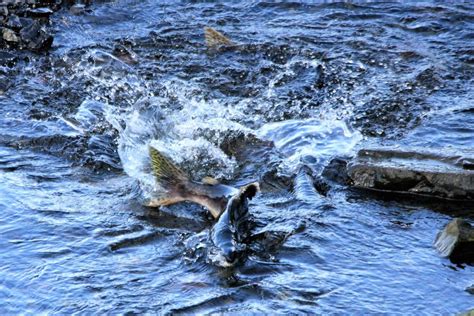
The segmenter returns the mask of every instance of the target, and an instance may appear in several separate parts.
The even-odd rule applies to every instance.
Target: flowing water
[[[438,256],[432,245],[437,232],[456,214],[472,219],[472,208],[464,204],[428,205],[410,201],[383,199],[335,185],[322,195],[315,191],[310,174],[316,177],[333,157],[352,155],[356,149],[369,144],[428,147],[434,150],[474,148],[473,74],[474,6],[471,2],[369,3],[341,3],[242,1],[238,2],[191,1],[173,2],[116,0],[96,2],[83,16],[60,11],[51,18],[56,34],[52,52],[42,56],[19,51],[16,65],[1,67],[0,120],[0,310],[1,314],[26,313],[216,313],[425,314],[454,314],[474,307],[474,297],[465,289],[474,284],[473,266],[455,264]],[[249,206],[259,232],[271,236],[234,269],[222,269],[210,264],[205,255],[206,237],[213,223],[204,210],[189,203],[157,209],[143,207],[139,202],[153,191],[154,180],[150,173],[147,152],[151,143],[197,180],[209,175],[235,187],[259,179],[263,189]],[[237,45],[216,50],[206,49],[203,33],[203,27],[212,26],[230,37]]]

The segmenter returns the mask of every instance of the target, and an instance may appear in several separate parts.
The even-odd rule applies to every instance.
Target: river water
[[[1,314],[76,313],[210,313],[427,314],[454,314],[474,308],[474,297],[465,290],[474,284],[473,266],[455,264],[438,256],[432,245],[437,232],[454,216],[462,215],[472,221],[472,207],[460,204],[430,204],[376,197],[335,185],[322,197],[296,173],[304,165],[317,175],[334,156],[351,155],[359,148],[373,144],[426,147],[435,150],[474,148],[473,68],[474,10],[473,2],[365,3],[272,2],[262,1],[222,2],[206,1],[163,2],[159,1],[98,1],[83,16],[60,11],[51,18],[56,38],[50,53],[42,56],[19,51],[17,65],[0,67],[4,90],[0,95],[0,308]],[[202,251],[212,221],[203,209],[188,203],[155,210],[141,206],[137,184],[145,197],[154,184],[148,168],[147,150],[149,143],[162,151],[196,180],[209,175],[235,187],[259,179],[263,190],[249,205],[259,231],[285,239],[262,247],[233,269],[221,269],[209,263]],[[206,25],[222,31],[237,45],[215,51],[205,48],[203,29]]]

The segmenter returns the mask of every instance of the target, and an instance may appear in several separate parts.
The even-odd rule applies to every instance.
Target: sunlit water
[[[74,16],[62,11],[54,16],[55,43],[51,54],[38,56],[24,53],[15,67],[0,67],[0,75],[9,88],[0,96],[0,312],[5,313],[202,313],[225,312],[237,313],[452,314],[474,308],[473,297],[465,289],[474,283],[473,266],[457,266],[438,256],[432,245],[435,235],[453,216],[462,214],[472,218],[472,207],[456,204],[439,206],[377,197],[334,185],[324,197],[313,190],[307,168],[316,177],[334,156],[349,156],[365,145],[413,146],[441,150],[474,149],[473,72],[473,6],[469,4],[350,4],[274,3],[258,1],[220,3],[195,1],[171,4],[148,1],[113,1],[94,4],[86,15]],[[187,203],[157,210],[141,207],[139,195],[149,195],[154,185],[148,162],[148,145],[160,149],[196,180],[208,175],[235,186],[255,180],[265,181],[260,194],[249,205],[259,231],[287,237],[283,242],[251,253],[243,263],[232,269],[217,268],[206,259],[207,235],[213,223],[202,208]],[[203,26],[216,27],[239,45],[218,51],[205,49]],[[124,59],[114,52],[122,44],[135,54]]]

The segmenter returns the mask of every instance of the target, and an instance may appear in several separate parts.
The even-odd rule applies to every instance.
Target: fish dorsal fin
[[[210,177],[211,176],[207,176],[203,178],[202,181],[205,184],[211,185],[215,185],[219,184],[219,181],[214,178]]]
[[[210,48],[215,48],[219,46],[226,46],[233,45],[233,42],[221,33],[209,27],[205,27],[204,30],[206,45]]]
[[[151,166],[154,174],[158,182],[164,181],[170,183],[174,183],[186,181],[189,179],[184,172],[177,167],[166,157],[156,149],[150,146],[149,147],[149,152],[151,160]]]

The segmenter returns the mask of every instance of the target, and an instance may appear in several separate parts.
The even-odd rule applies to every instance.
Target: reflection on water
[[[9,87],[0,97],[0,310],[3,314],[80,313],[322,313],[452,314],[472,308],[472,295],[464,290],[474,283],[472,266],[456,266],[438,256],[431,245],[438,230],[467,207],[451,204],[439,212],[421,203],[377,199],[335,185],[323,196],[313,189],[312,181],[333,156],[351,155],[356,147],[371,144],[426,147],[431,150],[474,149],[472,99],[472,8],[471,4],[327,3],[276,3],[263,1],[168,3],[120,0],[94,4],[91,13],[75,16],[60,11],[52,20],[57,32],[53,51],[46,56],[33,55],[10,68],[0,67],[0,74]],[[137,184],[146,190],[155,184],[148,167],[147,146],[151,143],[197,180],[208,175],[235,186],[263,177],[275,185],[266,187],[249,205],[256,224],[254,241],[244,263],[232,269],[221,269],[207,262],[205,254],[211,221],[202,208],[186,203],[155,210],[142,207],[136,198]],[[239,45],[216,51],[205,49],[202,26],[215,26]],[[133,60],[113,53],[121,44],[133,52]]]

